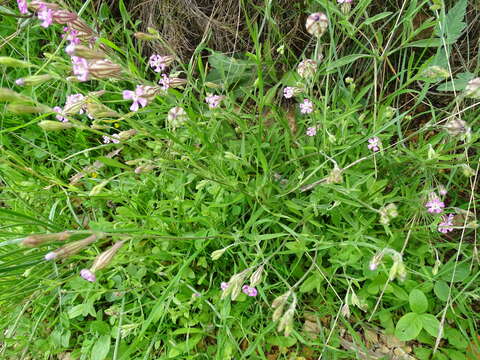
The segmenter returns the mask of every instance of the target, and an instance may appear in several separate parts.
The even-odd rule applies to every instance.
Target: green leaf
[[[413,313],[407,313],[399,320],[396,326],[395,332],[395,336],[401,341],[407,341],[415,339],[418,336],[422,329],[423,324],[419,314]]]
[[[408,47],[439,47],[443,45],[443,43],[441,39],[435,38],[432,38],[428,39],[424,39],[412,42],[408,44]]]
[[[323,279],[321,275],[317,273],[315,273],[307,278],[302,284],[299,290],[304,293],[309,292],[316,288],[318,292]]]
[[[354,62],[358,60],[358,59],[371,57],[370,55],[364,54],[352,54],[341,58],[341,59],[334,61],[329,63],[326,69],[327,72],[332,71],[338,68]]]
[[[468,342],[459,330],[452,328],[447,328],[445,331],[444,337],[447,339],[450,344],[451,345],[458,349],[463,350],[467,348],[468,344]]]
[[[103,335],[96,341],[92,348],[91,353],[91,360],[104,360],[108,354],[110,349],[110,336],[108,335]]]
[[[105,38],[99,38],[98,41],[103,44],[115,50],[123,55],[125,55],[125,51],[124,51],[116,45],[111,41]]]
[[[79,316],[83,314],[84,306],[85,308],[84,304],[80,304],[73,307],[68,311],[68,315],[69,319],[72,319]]]
[[[457,74],[455,79],[453,81],[453,85],[451,79],[446,80],[446,82],[435,89],[438,91],[461,91],[465,89],[467,85],[467,83],[475,77],[475,74],[468,72],[462,72],[464,73]]]
[[[439,299],[443,301],[447,301],[449,292],[449,288],[448,284],[444,281],[440,280],[441,281],[437,281],[434,286],[434,292]]]
[[[98,160],[108,166],[110,166],[125,169],[130,169],[128,166],[114,159],[102,156],[97,158],[99,159]]]
[[[373,23],[391,15],[393,13],[389,11],[386,12],[383,12],[376,15],[365,20],[364,25],[369,25]]]
[[[409,301],[410,307],[412,311],[418,314],[424,313],[427,310],[428,306],[428,301],[425,295],[421,290],[415,289],[410,292],[409,299]]]
[[[433,315],[429,314],[423,314],[421,315],[420,315],[423,326],[423,327],[427,333],[434,337],[437,337],[440,324],[438,320]]]
[[[444,349],[445,352],[448,356],[449,360],[467,360],[467,358],[465,354],[456,350],[450,349]]]
[[[469,276],[470,272],[470,267],[467,262],[457,264],[453,278],[453,282],[460,282],[465,280]],[[443,267],[441,268],[440,273],[440,279],[444,280],[448,282],[452,281],[452,274],[454,270],[454,261],[448,263]]]
[[[459,0],[447,13],[444,20],[440,21],[435,28],[434,33],[436,36],[440,37],[444,36],[447,44],[452,44],[456,42],[461,35],[467,24],[463,21],[465,17],[467,5],[467,0]]]

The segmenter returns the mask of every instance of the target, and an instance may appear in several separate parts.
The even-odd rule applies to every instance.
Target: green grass
[[[89,119],[84,115],[72,116],[73,129],[46,131],[37,125],[44,120],[56,121],[54,113],[13,114],[3,101],[0,110],[0,359],[58,359],[70,354],[71,359],[363,359],[360,352],[377,352],[388,334],[402,338],[409,354],[419,359],[465,359],[475,353],[479,321],[478,264],[476,209],[478,205],[478,101],[464,95],[467,81],[479,75],[477,9],[465,0],[451,1],[432,11],[430,1],[406,1],[400,9],[395,2],[358,1],[347,16],[334,1],[312,0],[296,15],[303,20],[312,12],[324,11],[330,19],[328,31],[317,41],[313,36],[301,55],[284,45],[286,36],[270,13],[276,2],[266,2],[262,18],[243,17],[251,35],[252,51],[228,56],[200,44],[189,61],[174,63],[170,72],[189,81],[183,88],[171,89],[137,112],[129,112],[131,101],[122,100],[122,90],[134,90],[137,84],[154,85],[161,77],[149,68],[143,42],[133,38],[139,26],[119,1],[120,18],[115,19],[104,5],[98,14],[91,2],[70,2],[70,10],[79,11],[88,24],[99,24],[99,36],[113,62],[123,66],[122,77],[81,82],[69,81],[72,66],[60,43],[62,25],[40,28],[38,19],[2,15],[0,22],[0,55],[28,61],[35,66],[19,68],[0,65],[0,87],[12,89],[48,107],[64,106],[67,95],[104,90],[98,101],[119,113],[121,118]],[[31,249],[20,245],[23,238],[33,234],[55,233],[67,230],[74,232],[70,243],[94,231],[105,235],[93,245],[64,260],[46,262],[43,257],[63,244],[55,241]],[[263,266],[257,297],[222,298],[220,284],[247,270],[240,284],[249,284],[251,274]],[[437,229],[441,216],[429,214],[425,206],[430,192],[438,191],[440,185],[447,187],[445,214],[456,214],[454,231],[442,235]],[[97,272],[97,282],[89,283],[79,276],[80,270],[89,267],[96,256],[118,240],[127,240],[108,267]],[[322,52],[324,56],[313,79],[303,81],[295,71],[299,62]],[[289,296],[280,315],[290,308],[294,316],[278,331],[271,302],[287,292]],[[448,135],[444,124],[458,116],[472,128],[469,137]],[[189,119],[175,130],[167,120],[167,112],[174,106],[184,107]],[[50,74],[54,79],[35,86],[17,87],[14,80],[34,74]],[[102,136],[132,129],[137,133],[119,144],[102,144]],[[284,86],[304,85],[304,94],[288,101],[282,97]],[[203,99],[211,92],[226,96],[220,108],[210,110]],[[424,69],[436,65],[452,75],[434,79],[425,77]],[[382,208],[395,203],[399,215],[380,223]],[[313,114],[301,115],[297,105],[308,97],[316,106]],[[381,151],[374,153],[367,148],[368,140],[376,135],[383,142]],[[19,15],[14,1],[0,5],[0,12]],[[385,253],[376,270],[368,269],[373,256]],[[308,127],[317,126],[317,136],[305,136]],[[85,176],[73,185],[70,178],[81,172]],[[149,166],[146,172],[134,172],[138,166]],[[107,155],[118,148],[122,150],[111,159]],[[386,342],[392,354],[395,347],[391,340]],[[371,333],[384,337],[372,341]]]

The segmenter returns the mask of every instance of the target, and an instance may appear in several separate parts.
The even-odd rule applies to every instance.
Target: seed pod
[[[12,67],[21,68],[27,68],[33,66],[33,65],[27,62],[10,57],[0,56],[0,65]]]
[[[28,3],[28,8],[35,11],[40,10],[38,9],[42,6],[45,6],[47,9],[56,10],[60,8],[59,4],[49,3],[37,0],[33,0]]]
[[[87,41],[95,37],[95,33],[82,19],[78,18],[73,21],[69,22],[69,27],[77,31],[77,37],[85,41]]]
[[[337,166],[334,167],[334,168],[326,178],[325,181],[325,183],[329,184],[338,183],[342,183],[343,179],[342,174],[342,169],[341,169]]]
[[[471,133],[471,129],[465,121],[461,119],[455,117],[448,120],[444,127],[447,132],[452,136],[456,136],[467,135]]]
[[[480,99],[480,76],[469,81],[465,89],[465,96],[470,97],[476,99]]]
[[[123,131],[118,134],[118,139],[121,141],[125,141],[129,139],[137,134],[137,130],[133,129],[128,130],[124,131]]]
[[[104,105],[99,103],[89,102],[88,102],[86,106],[88,115],[95,119],[113,118],[117,118],[121,116],[120,114]]]
[[[122,240],[117,242],[111,247],[107,250],[98,255],[95,259],[90,269],[90,271],[94,273],[95,272],[106,267],[108,265],[109,265],[119,248],[126,242]]]
[[[51,109],[45,106],[41,105],[36,106],[26,105],[17,103],[13,103],[8,105],[7,105],[6,109],[10,112],[17,114],[21,114],[42,113],[46,113],[51,111]]]
[[[169,87],[174,88],[180,87],[186,84],[187,82],[187,80],[186,79],[178,78],[170,78],[169,83]]]
[[[168,122],[169,122],[173,129],[174,129],[180,126],[188,119],[188,115],[182,107],[177,106],[169,110],[167,117]]]
[[[63,9],[58,9],[60,10],[54,10],[52,14],[52,19],[54,23],[61,24],[66,24],[76,20],[79,16],[77,14]]]
[[[329,22],[327,17],[324,13],[318,12],[319,13],[314,13],[309,16],[308,17],[306,21],[306,29],[308,33],[319,38],[324,34],[328,27]]]
[[[45,255],[45,260],[49,260],[65,258],[75,254],[82,250],[95,241],[102,236],[101,235],[93,234],[81,240],[70,243],[61,247],[56,250],[49,253]]]
[[[211,259],[214,260],[214,261],[219,259],[224,253],[227,249],[228,248],[224,248],[222,249],[216,250],[211,253]]]
[[[95,77],[99,78],[103,78],[118,77],[120,74],[122,69],[120,65],[115,64],[109,60],[97,60],[92,63],[88,66],[89,73]]]
[[[146,99],[148,103],[149,103],[154,100],[154,99],[158,94],[162,92],[162,91],[161,87],[157,86],[139,85],[138,88],[141,89],[142,94],[141,97]]]
[[[41,234],[31,235],[27,237],[22,240],[22,245],[29,247],[36,247],[49,241],[64,241],[70,238],[72,234],[71,232],[65,231],[64,232],[47,234]]]
[[[49,120],[45,120],[38,123],[38,127],[39,125],[43,130],[48,131],[58,131],[68,129],[74,127],[73,123],[68,122],[54,121]]]
[[[159,36],[157,35],[153,35],[141,32],[136,32],[135,34],[134,32],[134,37],[139,40],[145,40],[147,41],[159,39]]]
[[[30,102],[34,101],[30,98],[26,96],[20,94],[10,89],[6,88],[0,88],[0,101],[11,102]]]
[[[260,265],[251,276],[250,279],[250,286],[253,287],[254,287],[260,283],[264,268],[264,265]]]
[[[47,74],[44,74],[40,75],[35,75],[22,78],[16,80],[16,84],[22,86],[34,86],[42,84],[51,80],[54,78],[52,75]]]
[[[299,63],[299,64],[297,68],[297,72],[300,76],[301,77],[305,79],[309,79],[313,78],[317,70],[318,64],[317,62],[311,59],[306,59]]]
[[[72,51],[74,56],[76,56],[84,58],[88,60],[101,60],[105,59],[106,55],[104,52],[98,51],[91,49],[90,48],[83,45],[75,45]]]

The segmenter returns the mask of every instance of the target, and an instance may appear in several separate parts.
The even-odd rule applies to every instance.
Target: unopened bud
[[[34,86],[42,84],[51,80],[54,78],[52,75],[46,74],[42,74],[44,75],[35,75],[22,78],[16,80],[16,84],[20,86]]]
[[[277,308],[284,305],[290,296],[292,292],[288,291],[287,292],[276,298],[274,300],[272,303],[272,308]]]
[[[278,332],[284,332],[284,335],[288,337],[293,329],[293,319],[295,311],[295,309],[293,308],[289,308],[283,315],[280,320],[277,329]]]
[[[72,21],[68,24],[70,28],[76,30],[78,33],[75,35],[79,38],[83,40],[88,40],[92,39],[95,35],[94,31],[82,20],[82,19],[78,18],[76,20]]]
[[[471,129],[465,121],[461,119],[455,117],[448,120],[444,127],[448,134],[452,136],[457,136],[468,135],[471,133]]]
[[[30,102],[34,101],[30,98],[26,96],[20,94],[10,89],[6,88],[0,88],[0,101],[9,102]]]
[[[77,14],[63,9],[61,9],[53,11],[52,15],[52,19],[54,23],[61,24],[66,24],[76,20],[79,16]]]
[[[350,309],[348,303],[346,303],[342,306],[341,311],[341,313],[344,317],[348,319],[350,316]]]
[[[48,131],[58,131],[68,129],[74,127],[73,123],[68,122],[54,121],[49,120],[45,120],[38,123],[38,127],[39,125],[43,130]]]
[[[106,267],[108,265],[109,265],[115,255],[119,249],[126,242],[122,240],[117,242],[111,247],[107,250],[98,255],[95,259],[90,269],[90,271],[94,273],[95,272]]]
[[[148,33],[152,34],[153,35],[159,35],[158,29],[157,31],[156,29],[152,27],[148,27],[147,29]]]
[[[177,106],[169,110],[167,117],[167,119],[170,124],[174,129],[180,126],[188,119],[188,115],[182,107]]]
[[[41,105],[34,106],[21,104],[17,103],[14,103],[7,105],[6,109],[10,112],[17,114],[23,114],[42,113],[46,113],[52,111],[48,107]]]
[[[146,99],[148,103],[149,103],[154,100],[154,99],[158,94],[162,92],[161,87],[157,86],[140,85],[138,88],[141,89],[142,94],[141,97]]]
[[[89,65],[88,69],[90,74],[97,78],[104,78],[117,77],[121,74],[121,70],[122,70],[121,66],[114,63],[109,60],[97,60]]]
[[[137,130],[133,129],[129,129],[131,130],[126,130],[119,133],[118,135],[118,139],[121,141],[125,141],[129,139],[137,134]]]
[[[264,265],[260,265],[251,276],[250,279],[250,285],[251,287],[255,287],[257,285],[261,282],[262,275],[264,270]]]
[[[99,51],[91,49],[90,48],[83,45],[77,45],[72,49],[73,55],[84,58],[88,60],[101,60],[105,59],[106,55],[104,52]]]
[[[92,118],[95,119],[113,118],[117,118],[121,116],[120,114],[104,105],[99,103],[89,102],[87,102],[86,107],[88,115]]]
[[[480,99],[480,76],[469,81],[465,89],[465,96],[470,97],[476,99]]]
[[[43,234],[31,235],[27,237],[22,240],[22,245],[29,247],[35,247],[50,241],[64,241],[68,239],[73,234],[67,231],[63,231],[65,232],[47,234]]]
[[[0,65],[12,67],[21,68],[26,68],[32,66],[30,63],[20,60],[10,57],[8,57],[0,56]]]
[[[141,165],[135,168],[134,172],[137,174],[146,173],[151,171],[155,169],[156,167],[156,166],[148,164],[144,164],[146,165]],[[214,260],[216,259],[211,258]],[[212,255],[213,257],[213,254]]]
[[[305,79],[309,79],[313,78],[317,70],[318,64],[316,61],[310,59],[306,59],[299,63],[299,64],[297,68],[297,72],[300,76],[301,77]]]
[[[335,166],[334,168],[326,178],[325,181],[325,183],[330,184],[337,183],[341,183],[343,182],[342,171],[338,166]]]
[[[280,319],[283,313],[284,308],[284,304],[283,304],[279,306],[275,309],[275,310],[272,315],[272,321],[276,322],[277,321]]]
[[[306,29],[308,33],[319,38],[324,34],[328,27],[329,22],[327,17],[324,13],[318,12],[319,13],[314,13],[309,16],[308,17],[306,21]]]
[[[158,35],[153,35],[141,32],[136,32],[135,34],[134,32],[134,37],[139,40],[145,40],[147,41],[159,39]]]
[[[93,234],[88,237],[81,240],[70,243],[61,247],[54,251],[49,253],[45,255],[45,260],[49,260],[65,258],[75,254],[82,250],[92,243],[96,241],[100,236],[96,234]]]
[[[462,172],[464,176],[469,177],[475,176],[476,171],[467,164],[462,164],[461,166]]]
[[[29,2],[28,3],[28,8],[35,11],[39,10],[40,7],[44,6],[48,9],[55,10],[59,9],[60,6],[59,5],[54,3],[50,3],[38,0],[33,0]]]
[[[169,87],[174,88],[180,87],[186,84],[187,82],[187,80],[186,79],[178,78],[170,78],[169,83]]]
[[[352,0],[344,0],[342,4],[341,5],[341,12],[346,15],[347,14],[351,11],[351,4]]]
[[[216,250],[211,253],[211,259],[214,260],[214,261],[219,259],[224,253],[227,249],[228,248],[224,248],[222,249]]]

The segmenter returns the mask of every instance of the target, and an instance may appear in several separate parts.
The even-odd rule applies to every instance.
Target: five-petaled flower
[[[311,137],[315,136],[317,132],[317,128],[315,127],[309,127],[306,132],[307,137],[308,136],[312,136]]]
[[[45,28],[49,27],[52,24],[53,20],[53,16],[52,9],[48,8],[45,4],[41,4],[39,7],[38,12],[38,17],[42,22],[40,25]]]
[[[134,91],[127,90],[123,91],[123,99],[128,100],[132,100],[133,102],[130,108],[131,111],[136,111],[139,109],[139,105],[144,108],[147,104],[147,100],[144,96],[143,98],[144,93],[144,89],[141,85],[137,85],[136,90]]]
[[[162,79],[160,79],[159,84],[162,85],[162,90],[165,91],[169,89],[171,85],[171,81],[172,81],[167,74],[162,74]]]
[[[445,205],[443,201],[434,193],[430,193],[430,200],[424,205],[427,207],[427,211],[430,213],[437,213],[437,214],[442,212]]]
[[[284,97],[288,99],[292,98],[295,94],[295,88],[293,87],[285,87],[283,91]]]
[[[149,60],[149,64],[153,69],[156,72],[160,72],[166,69],[168,65],[169,59],[169,57],[156,54],[152,54]]]
[[[453,231],[453,223],[454,215],[452,214],[447,215],[443,215],[442,218],[443,221],[439,223],[438,227],[438,231],[442,233],[447,233]]]
[[[304,99],[302,103],[298,106],[300,106],[300,110],[302,114],[306,114],[314,112],[313,111],[313,103],[308,99]]]
[[[249,296],[254,297],[258,294],[258,292],[256,288],[248,285],[244,285],[242,288],[243,293],[244,293]]]
[[[368,149],[372,150],[372,151],[376,152],[380,150],[380,140],[378,137],[374,137],[368,140]]]

